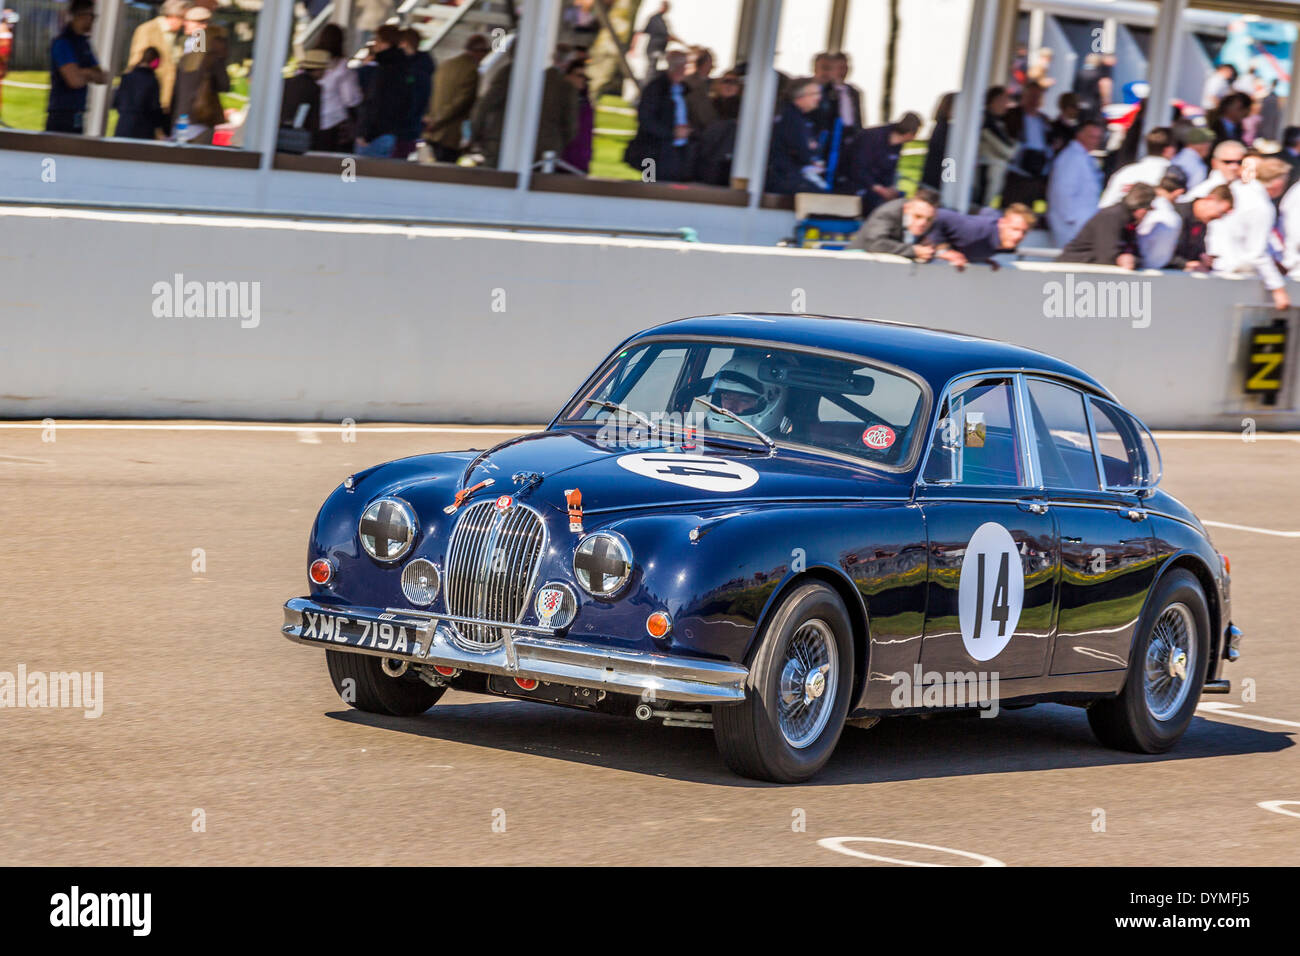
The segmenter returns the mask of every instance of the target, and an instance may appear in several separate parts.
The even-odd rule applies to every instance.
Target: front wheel
[[[344,702],[361,711],[392,716],[414,716],[424,713],[440,699],[446,690],[428,685],[409,671],[401,676],[393,678],[383,671],[382,658],[368,655],[326,650],[327,666],[336,691]]]
[[[848,711],[853,669],[852,627],[842,600],[830,587],[815,582],[797,587],[781,602],[764,629],[745,684],[746,696],[742,702],[714,707],[713,719],[716,745],[728,766],[742,776],[790,784],[811,778],[825,765],[837,743]]]
[[[1206,598],[1198,580],[1187,570],[1177,569],[1162,577],[1149,603],[1149,613],[1135,638],[1125,687],[1118,697],[1097,701],[1088,708],[1088,720],[1097,738],[1107,746],[1140,753],[1160,753],[1171,749],[1189,725],[1203,688],[1209,662],[1210,626]]]

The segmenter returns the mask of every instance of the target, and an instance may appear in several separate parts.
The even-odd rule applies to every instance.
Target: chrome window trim
[[[1012,393],[1012,411],[1019,416],[1017,431],[1021,436],[1021,469],[1028,478],[1030,474],[1026,453],[1025,441],[1020,423],[1023,419],[1019,409],[1019,395],[1015,380],[1023,373],[1020,369],[983,369],[963,373],[950,379],[945,385],[935,409],[935,418],[917,476],[914,488],[914,496],[926,487],[940,487],[949,488],[962,486],[960,482],[926,482],[924,478],[936,435],[941,425],[940,414],[954,391],[959,391],[958,386],[969,379],[1000,378],[1009,379]],[[1034,490],[1035,486],[1027,484],[1011,485],[992,485],[971,487],[988,487],[1022,491],[1027,489]]]
[[[1037,452],[1037,431],[1029,413],[1030,409],[1028,389],[1024,373],[1014,375],[1013,389],[1015,398],[1013,403],[1017,408],[1017,430],[1021,436],[1024,471],[1030,489],[1042,490],[1044,486],[1040,462]]]
[[[913,447],[909,448],[907,459],[895,466],[820,447],[774,438],[778,446],[799,450],[811,450],[817,454],[852,462],[860,466],[892,473],[906,473],[913,469],[921,452],[920,436],[934,408],[932,390],[927,380],[915,371],[857,353],[757,338],[738,338],[698,335],[656,335],[643,338],[627,339],[614,349],[563,405],[547,427],[547,431],[559,425],[590,425],[590,421],[561,417],[608,369],[624,349],[651,344],[682,342],[716,344],[728,347],[748,347],[769,348],[820,356],[863,364],[908,379],[920,389],[921,396]],[[696,435],[721,435],[733,440],[744,437],[736,434],[697,430]]]

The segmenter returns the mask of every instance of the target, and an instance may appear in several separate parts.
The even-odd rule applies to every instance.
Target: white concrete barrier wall
[[[170,417],[356,421],[537,422],[547,420],[603,356],[627,334],[680,316],[731,311],[799,311],[884,318],[995,337],[1059,355],[1097,376],[1154,428],[1239,428],[1248,416],[1261,428],[1300,428],[1300,413],[1253,408],[1241,392],[1240,307],[1268,302],[1258,281],[1093,269],[1022,263],[1010,268],[923,266],[858,254],[431,228],[406,228],[14,208],[0,211],[0,307],[5,319],[0,365],[0,418]],[[244,283],[247,318],[168,316],[176,275],[182,283]],[[1052,317],[1068,294],[1076,303],[1086,283],[1133,281],[1128,302],[1099,286],[1109,317]]]

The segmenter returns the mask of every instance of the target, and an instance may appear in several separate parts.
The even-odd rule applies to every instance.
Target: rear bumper
[[[646,697],[655,700],[718,704],[743,700],[747,669],[739,665],[698,659],[597,647],[558,637],[546,629],[530,627],[503,628],[505,639],[501,647],[488,651],[466,650],[453,641],[453,629],[459,619],[406,610],[324,606],[306,598],[293,598],[284,605],[283,635],[296,642],[419,664],[452,667],[472,672],[543,681]],[[381,639],[357,634],[357,627],[387,626]]]

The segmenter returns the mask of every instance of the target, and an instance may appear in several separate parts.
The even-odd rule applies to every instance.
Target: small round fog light
[[[648,616],[646,623],[646,628],[648,633],[656,639],[660,639],[666,636],[671,630],[671,619],[667,613],[663,611],[657,611]]]
[[[433,603],[439,591],[440,585],[440,575],[435,565],[421,557],[406,564],[401,576],[401,585],[404,596],[414,605],[425,606]]]
[[[334,572],[334,568],[329,560],[322,558],[316,560],[310,565],[309,576],[312,582],[318,585],[324,585],[329,583],[333,576]]]

